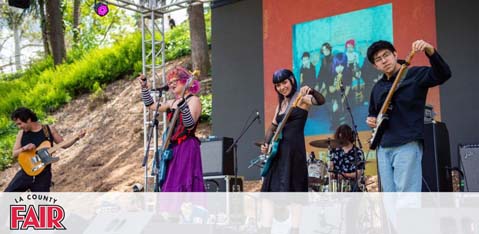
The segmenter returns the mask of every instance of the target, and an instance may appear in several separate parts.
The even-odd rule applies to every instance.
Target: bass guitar
[[[294,101],[289,103],[287,108],[285,112],[285,115],[283,119],[276,130],[269,144],[267,153],[259,156],[259,158],[265,158],[265,163],[261,171],[261,176],[264,177],[268,172],[270,168],[271,164],[273,160],[276,156],[280,140],[282,139],[282,131],[294,107],[296,107],[299,103],[303,95],[299,94],[298,95]]]
[[[368,142],[370,145],[369,149],[375,150],[378,146],[380,142],[388,123],[389,117],[388,113],[392,108],[391,104],[391,100],[400,82],[404,77],[408,66],[409,66],[412,59],[415,53],[414,49],[408,56],[405,63],[401,65],[401,67],[397,75],[381,108],[376,120],[376,127],[372,131],[372,135]]]
[[[50,141],[47,140],[42,142],[39,146],[34,149],[20,152],[18,158],[18,162],[21,167],[26,174],[30,176],[36,176],[40,174],[44,169],[48,165],[53,163],[59,161],[59,157],[54,157],[51,155],[59,149],[65,146],[73,143],[79,139],[83,133],[82,131],[75,136],[64,141],[58,144],[53,147],[51,147]]]
[[[175,128],[176,123],[178,119],[180,112],[179,108],[176,108],[170,121],[169,122],[168,126],[165,130],[163,134],[162,140],[162,144],[160,148],[156,153],[154,162],[153,162],[156,167],[157,172],[157,182],[155,186],[155,191],[159,191],[159,189],[165,181],[166,177],[166,171],[168,163],[173,157],[173,152],[170,143],[171,137]],[[195,77],[199,74],[199,70],[195,70],[189,78],[186,83],[181,93],[181,97],[184,98],[186,90],[188,90],[191,86]],[[158,162],[158,158],[161,154],[161,157]]]

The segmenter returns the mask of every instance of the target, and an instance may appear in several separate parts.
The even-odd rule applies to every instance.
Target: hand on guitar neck
[[[366,122],[368,126],[372,128],[376,128],[377,124],[376,126],[377,118],[375,117],[367,117]]]

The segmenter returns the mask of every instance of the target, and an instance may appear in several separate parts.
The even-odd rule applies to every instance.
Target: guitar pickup
[[[46,165],[44,163],[40,163],[42,164],[36,166],[32,168],[32,172],[34,172],[41,168],[42,168]]]

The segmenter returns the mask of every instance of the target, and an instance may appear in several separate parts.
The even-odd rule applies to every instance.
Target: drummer
[[[353,132],[350,126],[345,124],[339,126],[336,130],[334,137],[339,143],[340,146],[337,148],[331,149],[330,156],[330,179],[342,179],[353,180],[360,179],[363,171],[364,170],[363,151],[353,144],[354,140]]]

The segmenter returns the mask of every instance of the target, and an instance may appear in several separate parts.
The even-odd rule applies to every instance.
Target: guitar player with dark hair
[[[376,41],[368,48],[367,55],[368,59],[374,66],[378,70],[384,74],[380,80],[375,84],[370,95],[369,112],[366,122],[370,127],[375,129],[371,143],[378,142],[377,152],[379,173],[382,186],[384,192],[421,192],[422,180],[422,170],[421,163],[423,152],[423,145],[424,111],[427,93],[429,88],[443,84],[451,77],[451,72],[447,64],[432,45],[422,39],[412,42],[412,51],[407,62],[398,59],[398,54],[392,43],[385,41]],[[424,51],[429,61],[431,66],[416,66],[407,68],[414,52]],[[388,116],[387,125],[383,125],[384,113]],[[383,103],[390,103],[390,106],[383,106]],[[380,131],[380,137],[373,137]],[[397,84],[395,89],[390,88]]]
[[[280,69],[273,73],[273,82],[275,90],[278,96],[278,103],[272,123],[265,136],[265,143],[261,148],[261,152],[268,156],[266,163],[262,170],[261,174],[264,178],[261,190],[263,192],[308,192],[308,174],[306,160],[306,154],[304,138],[304,129],[309,110],[312,105],[322,105],[325,101],[323,96],[317,91],[308,86],[304,86],[297,90],[297,84],[293,72],[287,69]]]
[[[29,190],[32,192],[49,192],[52,179],[51,166],[47,162],[45,166],[31,167],[27,167],[21,162],[31,162],[34,156],[30,158],[29,155],[34,155],[36,150],[41,148],[45,145],[49,147],[53,146],[53,142],[57,144],[63,148],[67,148],[74,144],[77,140],[85,135],[85,131],[81,131],[76,138],[66,141],[62,137],[53,126],[43,125],[39,122],[35,113],[31,110],[24,107],[20,107],[11,114],[11,118],[15,123],[19,129],[13,149],[13,157],[18,159],[22,169],[18,171],[5,190],[5,192],[23,192]]]

